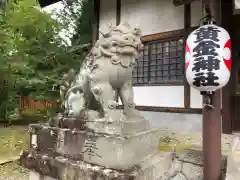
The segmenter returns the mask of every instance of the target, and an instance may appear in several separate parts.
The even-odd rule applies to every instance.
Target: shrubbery
[[[72,68],[78,70],[85,56],[79,45],[91,42],[91,10],[92,0],[76,1],[71,5],[64,3],[65,8],[58,15],[58,20],[51,18],[51,14],[48,14],[40,10],[38,3],[34,0],[18,0],[16,1],[11,1],[7,4],[1,3],[2,9],[0,12],[0,95],[0,118],[5,121],[13,114],[17,112],[20,106],[19,101],[19,93],[25,93],[26,96],[37,101],[52,101],[53,103],[59,99],[58,94],[48,94],[53,89],[58,90],[62,75]],[[72,24],[73,31],[71,37],[72,45],[65,43],[65,38],[60,36],[60,32],[69,28],[68,24]],[[51,114],[52,110],[48,109],[39,112],[44,115]],[[82,19],[84,15],[88,23]]]

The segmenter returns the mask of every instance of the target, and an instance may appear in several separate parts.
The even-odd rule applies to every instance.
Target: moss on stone
[[[186,149],[192,148],[193,146],[194,145],[181,141],[180,141],[177,139],[173,138],[169,136],[162,136],[159,141],[159,143],[158,147],[159,151],[168,151],[181,152],[185,150]]]

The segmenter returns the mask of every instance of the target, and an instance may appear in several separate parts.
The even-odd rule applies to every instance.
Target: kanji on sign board
[[[232,60],[231,49],[231,41],[229,33],[223,28],[213,24],[209,24],[202,26],[192,32],[188,37],[186,41],[185,54],[185,62],[186,78],[189,84],[196,89],[200,91],[207,91],[212,92],[222,88],[227,84],[230,78]]]

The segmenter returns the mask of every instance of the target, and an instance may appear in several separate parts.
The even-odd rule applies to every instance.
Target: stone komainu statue
[[[108,32],[102,34],[102,36],[96,43],[87,57],[79,73],[76,73],[71,69],[68,74],[64,76],[65,83],[61,87],[60,93],[63,101],[63,106],[67,113],[76,116],[91,114],[86,112],[97,112],[96,115],[99,119],[104,118],[109,121],[119,119],[119,114],[117,115],[116,111],[117,103],[114,99],[114,90],[118,91],[121,100],[124,106],[123,114],[126,119],[137,119],[141,118],[139,114],[135,109],[132,81],[132,71],[137,59],[139,58],[140,52],[143,48],[140,38],[141,36],[141,30],[136,28],[132,29],[127,23],[123,23],[118,26],[109,28]]]

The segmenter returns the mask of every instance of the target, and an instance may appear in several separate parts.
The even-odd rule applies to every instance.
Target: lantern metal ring
[[[201,95],[205,95],[202,97],[204,97],[203,102],[203,108],[206,107],[208,107],[212,109],[215,107],[211,104],[214,104],[212,103],[213,95],[214,92],[201,92]]]

